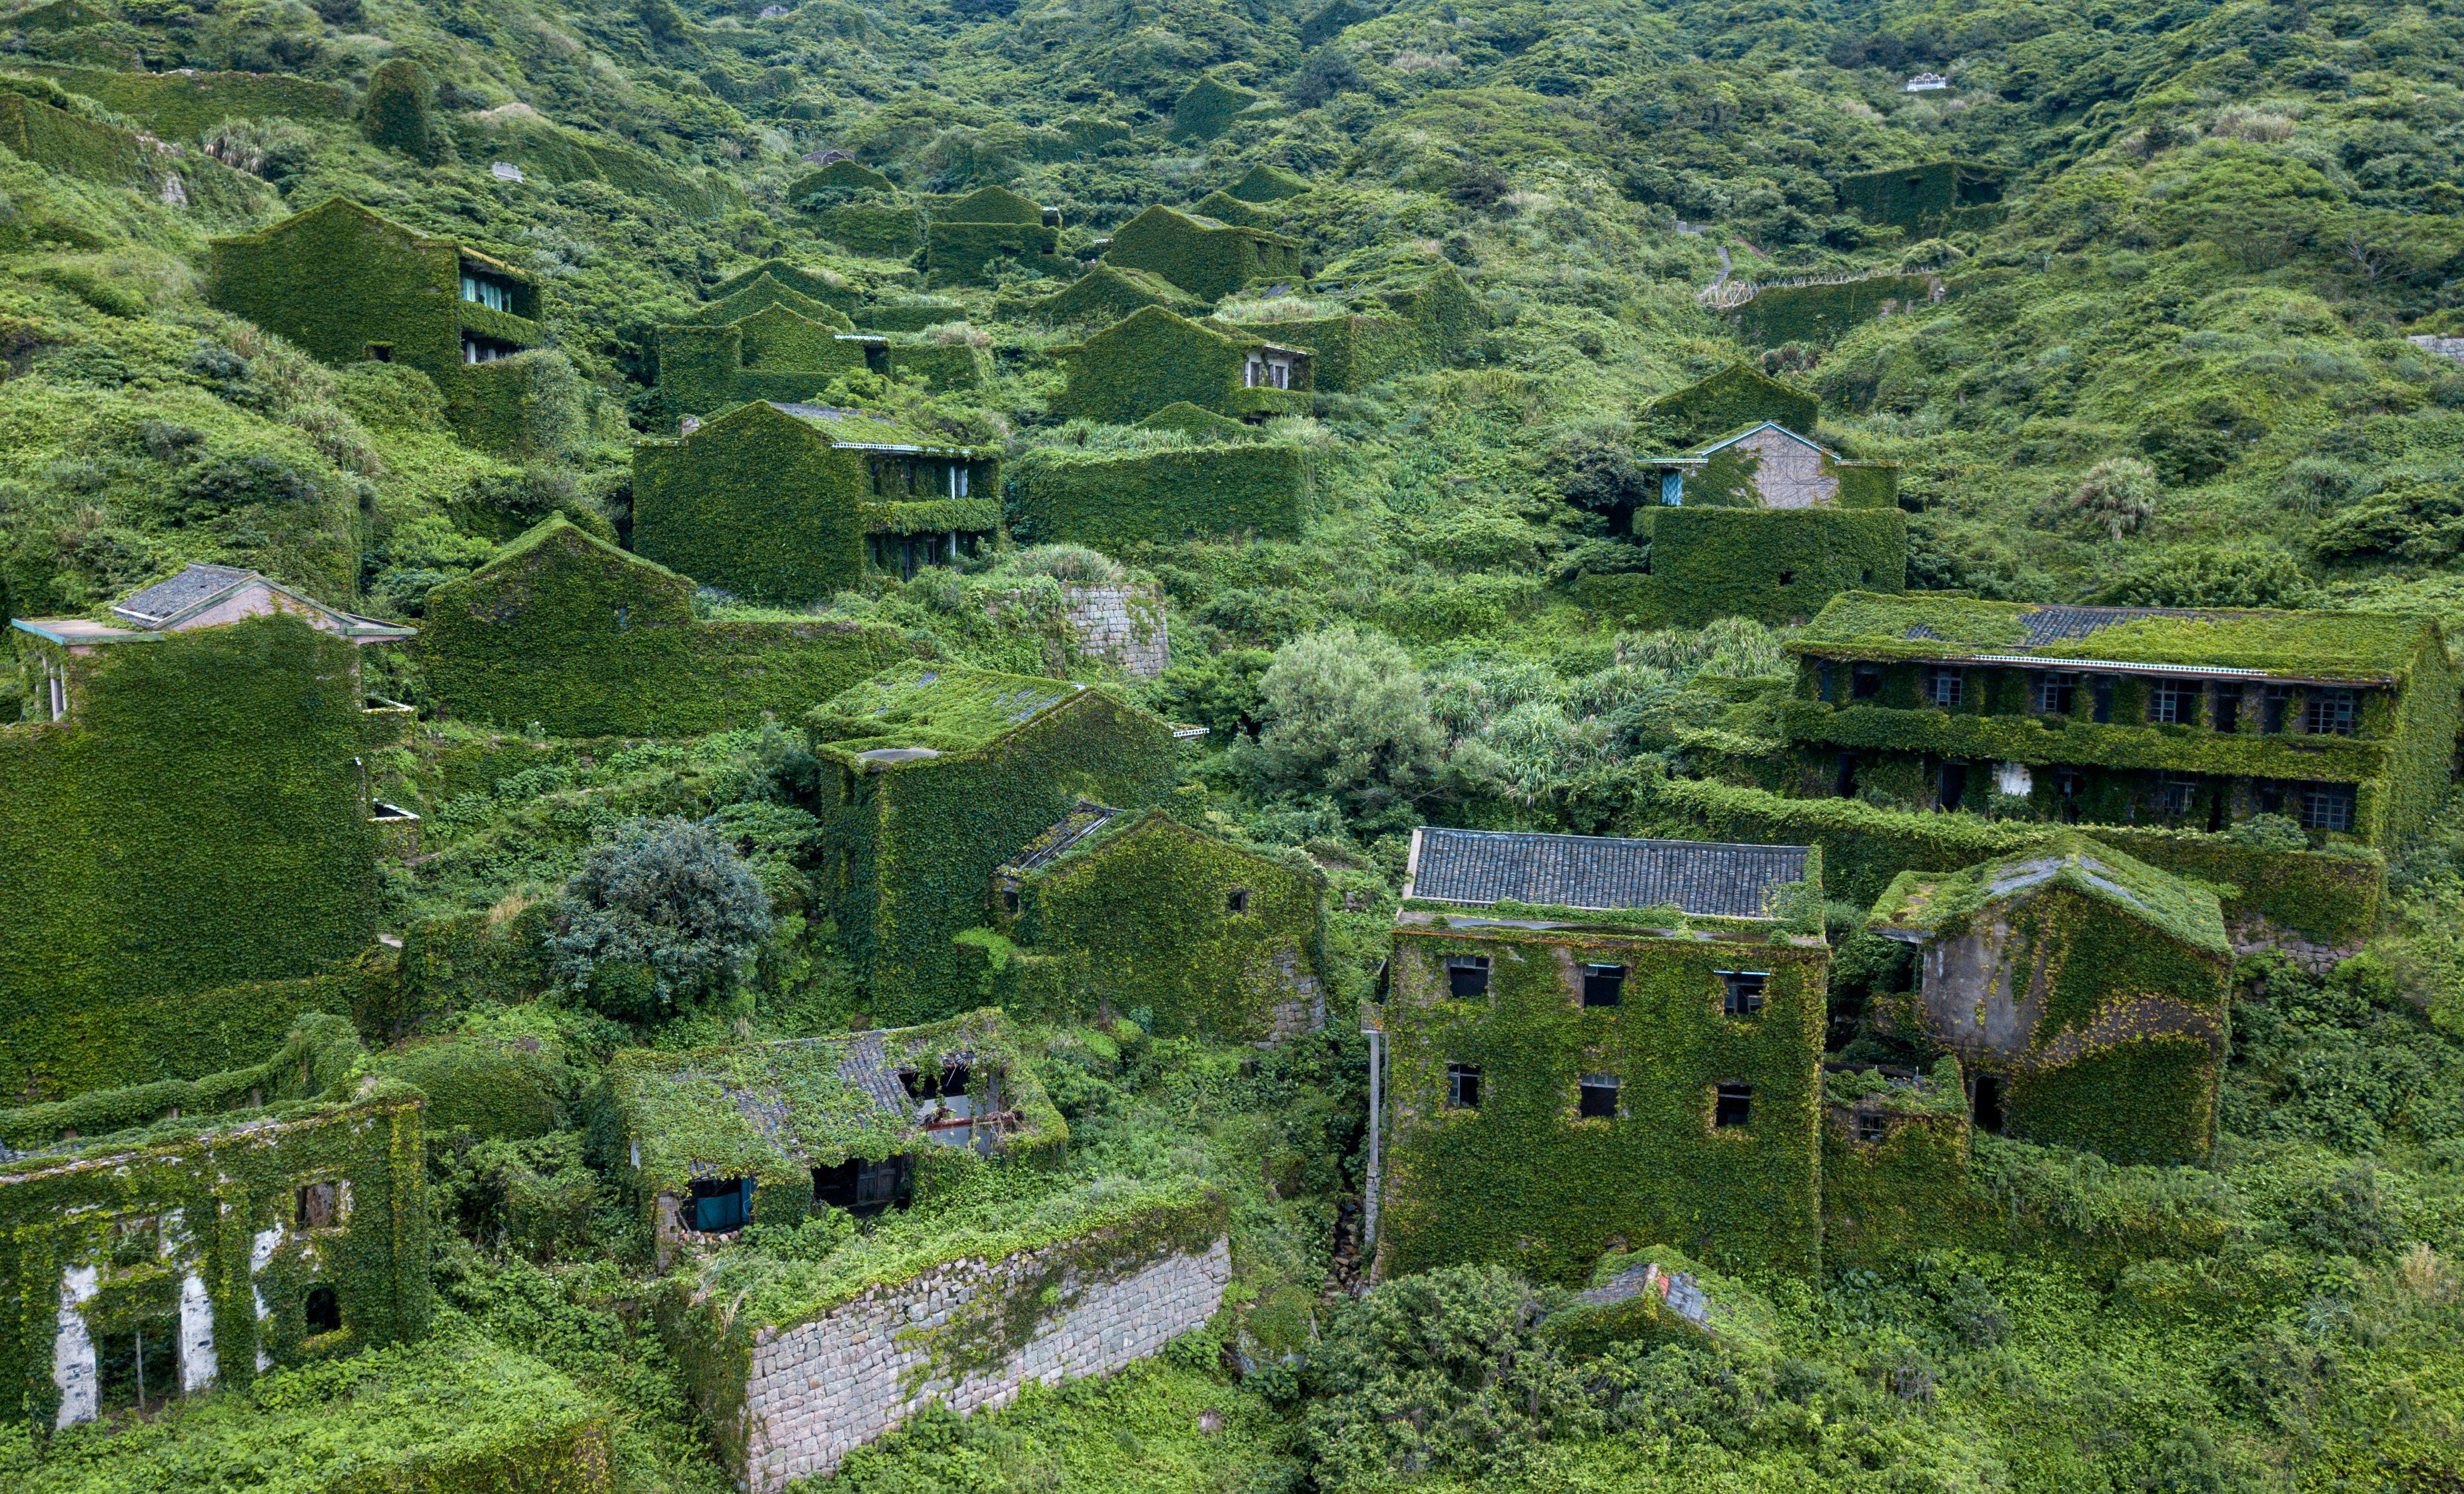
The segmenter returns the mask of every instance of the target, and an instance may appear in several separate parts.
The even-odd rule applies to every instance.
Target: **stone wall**
[[[1056,1304],[1028,1338],[997,1363],[953,1370],[936,1365],[934,1350],[958,1319],[962,1328],[1001,1321],[985,1292],[1005,1298],[1014,1289],[1042,1290],[1051,1258],[1069,1249],[1071,1242],[993,1263],[972,1260],[953,1263],[905,1283],[874,1288],[812,1322],[786,1329],[763,1329],[756,1335],[744,1406],[745,1487],[753,1494],[772,1494],[795,1479],[831,1474],[850,1449],[871,1442],[935,1399],[963,1414],[1009,1403],[1029,1379],[1048,1383],[1115,1371],[1156,1352],[1172,1338],[1202,1326],[1218,1311],[1230,1272],[1228,1242],[1220,1237],[1204,1254],[1171,1254],[1107,1282],[1063,1275]]]
[[[1165,602],[1159,587],[1150,585],[1083,586],[1066,586],[1066,615],[1079,652],[1110,661],[1134,677],[1151,678],[1160,675],[1170,665]]]

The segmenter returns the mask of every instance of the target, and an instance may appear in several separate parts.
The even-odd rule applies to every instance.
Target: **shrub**
[[[2328,559],[2383,559],[2428,564],[2443,563],[2464,549],[2464,494],[2452,486],[2437,486],[2410,477],[2391,480],[2367,498],[2327,518],[2317,530],[2312,542],[2318,554]]]
[[[2136,458],[2121,457],[2097,462],[2066,505],[2072,511],[2082,515],[2115,540],[2138,530],[2154,515],[2160,485],[2154,469]]]
[[[1259,683],[1265,728],[1260,738],[1269,775],[1279,787],[1297,792],[1330,791],[1364,808],[1410,799],[1429,782],[1442,746],[1442,736],[1429,715],[1423,679],[1398,643],[1381,634],[1344,626],[1297,638],[1281,648]]]
[[[404,154],[424,165],[434,165],[441,157],[442,136],[433,112],[432,88],[423,69],[412,59],[397,57],[383,62],[371,72],[361,118],[362,131],[373,144]]]
[[[610,1016],[642,1021],[728,996],[740,984],[771,926],[768,900],[759,879],[728,845],[702,824],[672,818],[630,822],[591,850],[582,869],[567,883],[552,940],[559,977]]]
[[[2095,601],[2111,604],[2163,606],[2277,607],[2298,608],[2313,604],[2316,591],[2291,557],[2277,551],[2249,550],[2226,551],[2189,550],[2163,553],[2135,561],[2097,592]]]

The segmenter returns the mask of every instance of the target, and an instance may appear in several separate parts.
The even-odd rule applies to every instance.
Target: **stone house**
[[[1876,904],[1872,931],[1919,947],[1918,982],[1898,1021],[1913,1039],[1958,1058],[1975,1130],[2094,1150],[2123,1163],[2170,1164],[2201,1162],[2213,1147],[2219,1077],[2226,1048],[2233,956],[2215,893],[2075,835],[2050,846],[1951,873],[1903,871]]]
[[[825,861],[815,877],[818,896],[835,914],[844,946],[869,984],[874,1020],[913,1022],[949,1015],[977,999],[978,973],[952,936],[985,923],[985,894],[996,869],[1084,799],[1138,809],[1160,802],[1179,776],[1177,738],[1203,729],[1177,728],[1092,685],[935,664],[911,663],[895,667],[817,707],[806,718],[813,750],[825,765],[819,803],[809,806],[825,823]]]
[[[1581,1283],[1603,1252],[1662,1242],[1714,1260],[1804,1273],[1818,1262],[1820,1074],[1829,954],[1820,931],[1820,855],[1809,848],[1422,828],[1416,832],[1380,1001],[1367,1022],[1387,1054],[1376,1173],[1375,1261],[1390,1275],[1467,1260],[1507,1263],[1543,1280]]]
[[[2080,606],[1850,593],[1837,598],[1789,648],[1798,660],[1795,697],[1783,711],[1782,730],[1798,756],[1796,792],[1807,797],[1881,792],[1924,808],[2001,809],[2060,824],[2153,825],[2216,831],[2263,814],[2286,817],[2320,844],[2387,846],[2424,822],[2444,799],[2457,717],[2458,678],[2437,624],[2429,618],[2356,613]]]
[[[642,556],[740,597],[798,604],[820,601],[876,573],[911,578],[920,570],[979,554],[1000,537],[999,458],[992,452],[933,439],[867,411],[766,400],[743,406],[671,439],[635,443],[632,545]]]
[[[1018,946],[1006,982],[1021,1009],[1132,1016],[1156,1034],[1268,1044],[1325,1025],[1325,997],[1321,978],[1325,878],[1316,868],[1247,849],[1153,808],[1133,814],[1083,800],[997,868],[991,879],[991,926]]]
[[[1158,306],[1147,306],[1075,344],[1056,345],[1051,351],[1064,360],[1067,384],[1054,404],[1054,413],[1119,424],[1133,423],[1170,404],[1182,401],[1245,421],[1309,411],[1314,382],[1313,357],[1308,348],[1274,342],[1233,325],[1185,319]]]
[[[663,407],[671,416],[698,416],[751,401],[806,399],[840,375],[854,372],[914,375],[935,388],[976,387],[986,378],[982,356],[971,343],[937,343],[880,333],[858,332],[847,313],[761,268],[679,322],[656,329],[657,386]]]
[[[1145,209],[1116,231],[1102,252],[1104,260],[1118,267],[1151,271],[1203,300],[1216,301],[1248,285],[1270,283],[1296,285],[1305,278],[1301,241],[1261,228],[1230,223],[1160,205]]]
[[[190,1082],[167,1081],[0,1112],[0,1382],[10,1387],[0,1411],[39,1434],[250,1381],[269,1368],[307,1363],[419,1336],[430,1310],[421,1094],[404,1084],[356,1073],[360,1045],[345,1018],[308,1017],[264,1064]]]

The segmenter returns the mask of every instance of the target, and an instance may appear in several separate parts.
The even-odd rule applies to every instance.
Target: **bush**
[[[2123,456],[2097,462],[2068,501],[2068,509],[2083,516],[2115,541],[2142,527],[2154,514],[2160,486],[2155,470],[2144,462]]]
[[[2321,558],[2394,560],[2428,565],[2445,562],[2464,549],[2464,494],[2452,486],[2436,486],[2409,477],[2390,481],[2365,500],[2325,519],[2314,534],[2313,545]]]
[[[1386,636],[1344,626],[1297,638],[1281,648],[1259,683],[1265,729],[1260,738],[1269,776],[1281,789],[1303,793],[1327,790],[1366,810],[1412,798],[1429,783],[1442,747],[1442,736],[1429,716],[1423,679],[1400,646]]]
[[[2315,589],[2292,558],[2278,551],[2250,550],[2227,551],[2187,550],[2162,553],[2134,561],[2094,595],[2097,602],[2112,604],[2181,607],[2305,607],[2315,604]]]
[[[638,1021],[667,1015],[730,995],[740,985],[772,924],[767,896],[753,870],[705,825],[672,818],[632,821],[591,850],[582,869],[567,883],[552,940],[559,978],[610,1016]]]
[[[407,156],[424,165],[435,165],[441,158],[443,138],[433,111],[433,89],[422,68],[413,60],[398,57],[382,62],[371,72],[361,118],[362,131],[372,143]]]

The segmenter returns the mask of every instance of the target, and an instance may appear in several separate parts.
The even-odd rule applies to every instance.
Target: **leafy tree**
[[[2188,549],[2165,552],[2134,561],[2094,595],[2096,601],[2110,604],[2165,606],[2277,607],[2298,608],[2315,604],[2315,589],[2293,558],[2279,551],[2250,549],[2224,551]]]
[[[1384,635],[1345,625],[1297,638],[1280,648],[1259,684],[1265,728],[1259,740],[1273,785],[1289,792],[1329,791],[1365,810],[1410,799],[1428,784],[1442,747],[1442,736],[1430,717],[1422,677],[1400,646]]]
[[[2386,484],[2366,499],[2325,519],[2314,534],[2313,546],[2320,556],[2331,559],[2396,560],[2420,564],[2437,564],[2453,559],[2464,546],[2464,492],[2452,485],[2434,485],[2415,478],[2399,478]]]
[[[730,995],[741,982],[772,925],[768,898],[753,870],[707,826],[673,817],[632,821],[592,849],[582,868],[567,882],[551,941],[559,977],[608,1015],[638,1021],[658,1018]]]

